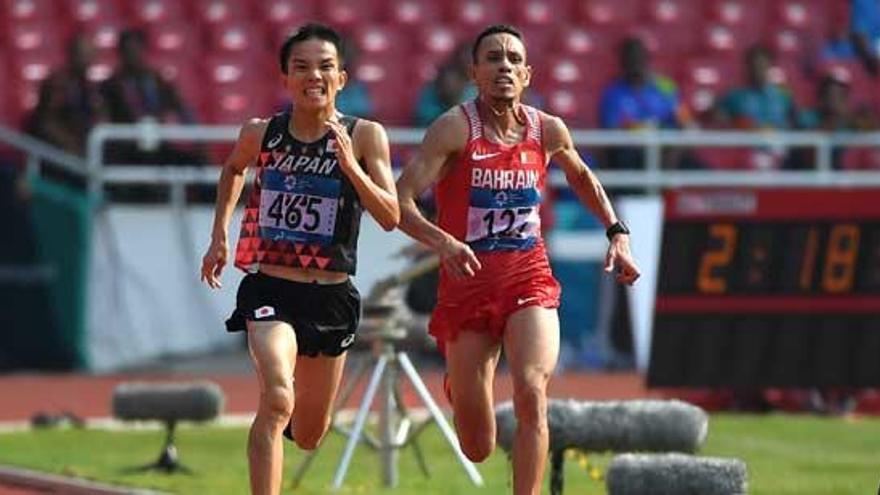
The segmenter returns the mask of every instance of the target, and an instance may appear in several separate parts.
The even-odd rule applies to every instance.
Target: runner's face
[[[477,59],[473,69],[473,76],[480,93],[494,99],[510,100],[519,99],[523,91],[529,84],[531,73],[531,67],[526,64],[526,54],[525,47],[521,40],[509,33],[500,33],[488,36],[482,40],[477,52]]]
[[[306,109],[317,109],[324,108],[334,103],[337,92],[342,89],[347,79],[345,71],[340,68],[339,58],[335,45],[328,41],[317,39],[310,39],[293,45],[288,63],[288,72],[282,76],[285,87],[292,98],[295,107]]]

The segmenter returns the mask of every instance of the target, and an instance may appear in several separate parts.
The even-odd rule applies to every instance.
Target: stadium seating
[[[742,54],[751,43],[764,40],[778,55],[773,77],[793,90],[799,105],[814,103],[816,77],[831,71],[851,81],[854,102],[873,104],[879,85],[855,62],[824,63],[807,75],[809,55],[817,49],[829,28],[849,14],[844,1],[831,0],[451,0],[228,0],[0,0],[0,65],[7,70],[5,101],[0,102],[0,120],[17,120],[34,106],[38,84],[62,60],[65,43],[74,32],[86,32],[100,50],[89,77],[99,81],[107,76],[114,65],[115,43],[122,28],[139,27],[147,33],[150,53],[163,75],[178,85],[182,95],[210,122],[229,122],[247,111],[255,116],[272,110],[284,98],[277,82],[277,48],[295,26],[309,20],[328,22],[352,39],[362,59],[350,72],[363,80],[373,95],[378,117],[400,125],[409,124],[418,87],[436,75],[437,67],[448,60],[458,46],[469,43],[478,30],[492,22],[511,22],[522,28],[530,47],[530,64],[537,70],[532,86],[549,108],[586,125],[594,125],[601,88],[617,73],[616,46],[624,36],[642,36],[651,51],[655,70],[677,80],[683,99],[698,113],[707,108],[718,95],[741,80]],[[245,96],[247,91],[261,91],[263,95]]]

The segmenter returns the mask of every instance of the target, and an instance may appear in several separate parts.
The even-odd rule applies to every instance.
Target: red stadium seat
[[[173,0],[134,0],[129,2],[129,11],[132,19],[137,23],[147,25],[159,24],[167,22],[177,22],[185,18],[182,6],[180,2]]]
[[[788,28],[773,29],[769,35],[771,49],[780,57],[792,57],[802,54],[807,43],[806,36],[803,32]]]
[[[10,67],[14,69],[11,74],[13,80],[28,84],[38,84],[47,77],[55,69],[61,66],[64,61],[64,56],[62,51],[55,49],[47,49],[43,50],[33,50],[14,52],[10,55],[12,59]]]
[[[256,2],[258,10],[258,20],[266,21],[275,26],[284,26],[288,31],[312,18],[315,12],[314,6],[312,0],[265,0]]]
[[[587,91],[582,85],[573,84],[559,84],[546,87],[541,93],[544,98],[546,108],[549,113],[561,117],[569,127],[574,128],[597,127],[598,123],[597,111],[598,105],[598,95]]]
[[[363,24],[354,31],[352,38],[361,54],[365,56],[381,55],[388,56],[396,56],[409,53],[411,46],[411,42],[403,31],[398,26],[390,24]]]
[[[225,52],[220,52],[206,55],[202,68],[206,83],[215,86],[229,85],[235,86],[244,84],[252,79],[265,79],[264,73],[259,71],[265,68],[260,62],[246,55],[232,54]]]
[[[56,16],[56,2],[52,0],[4,0],[0,5],[0,13],[5,13],[8,25],[21,22],[30,22],[47,19],[54,19]]]
[[[614,40],[614,36],[607,31],[599,28],[589,28],[575,25],[573,26],[566,26],[553,30],[554,39],[550,47],[555,51],[557,50],[562,53],[579,56],[593,56],[598,54],[602,55],[613,53],[616,49]]]
[[[698,48],[699,36],[699,32],[693,29],[687,29],[680,26],[669,24],[665,25],[661,24],[643,25],[635,29],[631,34],[636,36],[642,39],[649,51],[655,54],[666,56],[685,55],[692,53]]]
[[[173,21],[150,24],[146,29],[149,45],[152,51],[164,53],[171,55],[177,54],[181,56],[196,56],[202,52],[201,32],[198,26],[193,25],[189,25],[183,22]]]
[[[568,21],[571,17],[571,6],[569,0],[513,0],[511,6],[514,21],[519,25],[530,26],[539,26],[545,28],[551,26],[555,26]]]
[[[172,54],[152,54],[149,58],[151,63],[156,67],[162,78],[173,84],[184,101],[192,108],[201,109],[205,94],[204,90],[206,78],[199,75],[193,66],[190,57],[179,57]]]
[[[422,53],[424,54],[415,55],[411,61],[411,73],[419,87],[436,79],[436,77],[442,64],[447,61],[449,55],[442,55],[430,53]]]
[[[678,79],[685,86],[690,88],[697,87],[711,88],[717,92],[724,91],[740,83],[740,60],[735,58],[725,58],[710,56],[699,56],[687,59],[684,63]]]
[[[58,25],[48,18],[24,22],[17,22],[8,27],[7,37],[9,45],[10,54],[25,52],[37,52],[47,50],[61,50],[61,35]]]
[[[739,40],[740,45],[747,46],[761,39],[767,18],[764,2],[752,2],[745,0],[709,0],[709,20],[725,24],[731,28]]]
[[[835,60],[824,62],[819,68],[819,75],[829,75],[850,85],[850,99],[853,105],[876,105],[877,98],[877,94],[880,94],[880,85],[877,80],[869,76],[862,65],[857,61],[851,61]]]
[[[99,83],[105,80],[111,76],[117,65],[117,57],[115,53],[105,51],[98,54],[93,61],[87,72],[87,76],[89,80]]]
[[[388,19],[392,24],[397,24],[403,26],[421,26],[441,20],[441,10],[437,2],[429,0],[389,0],[387,6],[387,11],[383,16],[384,19]]]
[[[576,2],[576,15],[581,21],[589,26],[618,25],[630,25],[638,21],[640,0],[581,0]]]
[[[804,31],[808,31],[824,35],[828,19],[828,13],[824,3],[813,0],[777,0],[775,8],[775,17],[782,25],[788,28]]]
[[[435,58],[448,56],[464,41],[460,32],[450,25],[436,24],[430,24],[418,30],[415,34],[419,41],[417,53],[423,53]]]
[[[332,26],[343,31],[347,31],[359,25],[372,22],[378,20],[379,8],[380,10],[379,0],[324,0],[321,5],[319,12],[320,17]]]
[[[667,24],[682,25],[692,23],[702,18],[699,8],[701,5],[698,1],[680,0],[651,0],[648,4],[648,17],[653,23],[660,24]]]
[[[68,18],[81,25],[89,25],[97,23],[120,23],[122,18],[116,2],[112,0],[66,0],[66,11]]]
[[[40,81],[18,81],[7,86],[10,91],[10,97],[7,101],[7,111],[9,114],[10,121],[17,125],[24,125],[26,121],[38,103]]]
[[[196,0],[193,6],[196,22],[209,23],[207,24],[249,20],[250,17],[244,3],[234,0]]]
[[[554,40],[552,31],[546,27],[530,26],[525,26],[520,29],[526,42],[527,56],[529,64],[536,57],[544,56],[551,44]]]
[[[718,22],[703,25],[703,39],[700,45],[701,51],[708,53],[716,53],[723,56],[731,56],[739,53],[744,49],[743,42],[737,29],[733,26]]]
[[[119,36],[122,31],[127,27],[123,21],[110,19],[103,19],[105,20],[95,21],[84,26],[83,33],[89,38],[96,49],[100,52],[104,52],[115,53],[117,49]]]
[[[241,84],[227,85],[214,85],[210,91],[210,98],[211,104],[205,108],[209,122],[216,124],[222,124],[239,125],[254,117],[263,116],[270,114],[272,106],[266,95],[270,94],[258,79]]]
[[[716,86],[708,85],[701,85],[690,83],[682,84],[681,97],[682,102],[692,111],[697,115],[702,114],[710,110],[715,104],[720,93]]]
[[[366,85],[370,94],[374,109],[374,118],[391,125],[408,125],[412,122],[413,106],[416,92],[420,89],[419,85],[413,83],[413,77],[406,69],[387,57],[377,57],[362,57],[349,75],[353,78],[360,81]]]
[[[264,52],[267,48],[267,41],[263,35],[263,31],[249,21],[231,21],[214,23],[208,26],[208,50],[216,52],[230,52],[237,53]]]
[[[447,16],[453,24],[473,31],[474,36],[487,25],[504,21],[508,18],[507,13],[506,4],[489,0],[453,0],[447,3]]]

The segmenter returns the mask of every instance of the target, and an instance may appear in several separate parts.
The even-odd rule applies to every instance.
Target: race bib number
[[[316,176],[300,176],[281,173],[271,168],[263,171],[259,218],[260,236],[267,239],[325,245],[332,243],[335,228],[340,194],[340,181],[336,179]]]
[[[536,188],[520,189],[500,189],[472,188],[468,213],[468,222],[466,240],[475,251],[512,250],[526,250],[534,246],[540,232],[540,218],[538,214],[538,205],[540,201],[540,193]]]

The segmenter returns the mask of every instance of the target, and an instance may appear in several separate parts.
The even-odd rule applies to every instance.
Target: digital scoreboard
[[[648,380],[650,386],[715,387],[765,387],[880,386],[880,189],[683,189],[668,192],[665,197],[664,221]]]

